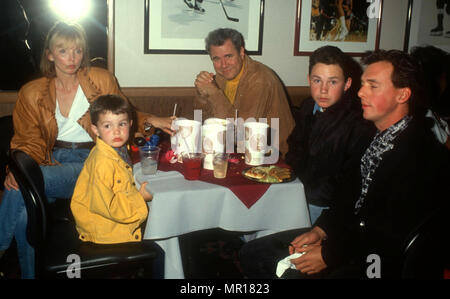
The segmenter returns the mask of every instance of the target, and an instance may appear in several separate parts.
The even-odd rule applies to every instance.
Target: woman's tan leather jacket
[[[57,163],[52,157],[52,152],[58,133],[58,129],[55,116],[56,102],[55,78],[42,77],[26,84],[20,89],[15,107],[13,112],[14,134],[11,143],[11,149],[20,149],[27,153],[36,161],[40,164],[47,165],[53,165]],[[116,94],[125,97],[120,90],[115,78],[111,73],[104,69],[92,67],[92,68],[79,70],[77,74],[79,83],[87,99],[90,103],[96,100],[99,96],[109,94]],[[95,142],[96,137],[91,128],[91,122],[89,112],[87,112],[77,121],[88,133]],[[142,131],[144,121],[148,114],[137,112],[138,130]]]

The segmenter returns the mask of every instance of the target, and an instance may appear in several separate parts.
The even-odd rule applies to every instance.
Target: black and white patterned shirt
[[[362,191],[359,198],[355,205],[354,213],[357,215],[364,203],[370,184],[371,184],[373,175],[378,167],[383,158],[383,154],[395,148],[393,142],[398,135],[407,128],[408,125],[412,118],[411,116],[405,116],[398,122],[387,129],[376,134],[373,140],[367,149],[361,160]]]

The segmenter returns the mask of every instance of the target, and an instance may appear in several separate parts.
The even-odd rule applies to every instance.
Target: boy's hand
[[[153,195],[146,190],[146,184],[147,186],[148,182],[143,182],[141,185],[139,192],[142,196],[146,202],[151,201],[153,199]]]

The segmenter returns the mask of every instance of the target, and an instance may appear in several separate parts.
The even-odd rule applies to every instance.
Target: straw
[[[238,123],[237,125],[238,119],[237,121],[238,115],[238,111],[236,108],[235,112],[235,116],[234,129],[234,144],[236,147],[236,153],[237,151],[237,144],[238,140],[237,137],[237,133],[238,127],[237,129]]]
[[[189,158],[191,158],[189,151],[189,147],[187,142],[185,138],[186,137],[182,137],[183,140],[187,149],[187,153]]]
[[[173,116],[177,115],[176,114],[177,103],[175,103],[173,112]]]

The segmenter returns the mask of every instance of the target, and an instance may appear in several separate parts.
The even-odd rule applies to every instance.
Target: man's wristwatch
[[[150,123],[146,122],[144,124],[144,131],[145,133],[149,133],[152,127],[152,125]]]

